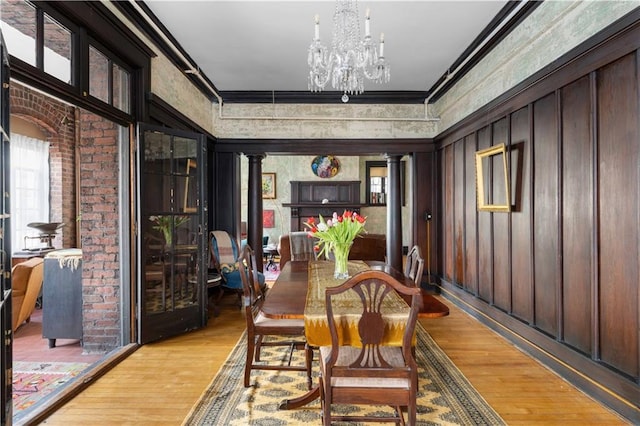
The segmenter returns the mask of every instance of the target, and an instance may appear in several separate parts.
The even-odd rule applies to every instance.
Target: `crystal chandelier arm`
[[[331,75],[332,61],[325,46],[323,46],[319,39],[313,41],[308,50],[308,64],[310,68],[308,82],[308,88],[312,91],[322,91],[328,82]]]

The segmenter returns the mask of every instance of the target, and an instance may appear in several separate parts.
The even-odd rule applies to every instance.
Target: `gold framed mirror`
[[[510,190],[506,148],[504,143],[482,150],[475,152],[477,202],[479,211],[504,212],[511,212],[511,207]]]

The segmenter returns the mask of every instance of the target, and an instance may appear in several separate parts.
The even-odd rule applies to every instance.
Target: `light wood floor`
[[[179,425],[218,370],[244,329],[244,320],[237,308],[231,306],[233,300],[229,299],[220,316],[211,320],[205,329],[142,347],[47,419],[45,424],[52,425]],[[607,425],[627,424],[618,416],[579,391],[449,302],[442,299],[452,309],[449,317],[421,321],[437,342],[489,403],[509,425],[550,425],[554,424]]]

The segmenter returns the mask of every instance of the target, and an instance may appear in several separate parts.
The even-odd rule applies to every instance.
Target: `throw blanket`
[[[234,245],[228,233],[224,231],[213,231],[212,233],[215,238],[215,242],[217,246],[217,252],[218,262],[221,264],[235,263],[237,259],[238,253],[236,253],[234,249]]]
[[[290,235],[290,243],[291,259],[295,261],[304,260],[316,260],[315,250],[313,249],[316,242],[316,238],[310,238],[307,232],[298,231],[300,232],[292,232]]]

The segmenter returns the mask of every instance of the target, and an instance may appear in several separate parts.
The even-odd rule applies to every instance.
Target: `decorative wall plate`
[[[317,156],[312,160],[311,167],[314,174],[321,178],[331,178],[337,175],[340,168],[340,164],[336,156],[329,155],[320,155],[322,156]]]

